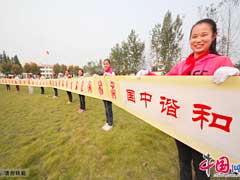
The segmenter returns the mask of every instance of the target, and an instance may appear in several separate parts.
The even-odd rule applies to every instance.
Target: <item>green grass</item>
[[[77,111],[79,106],[78,95],[73,94],[74,103],[66,105],[67,99],[67,94],[63,91],[59,91],[59,98],[55,99],[52,98],[53,92],[52,88],[45,88],[46,94],[40,96],[40,88],[34,88],[34,95],[29,95],[26,87],[21,87],[20,93],[17,93],[13,85],[11,91],[7,93],[5,85],[0,85],[0,169],[28,168],[30,172],[29,180],[48,179],[57,179],[76,180],[80,179],[113,180],[146,180],[171,180],[178,179],[179,168],[176,147],[173,139],[165,134],[125,111],[113,105],[114,123],[114,128],[108,132],[104,132],[101,128],[105,122],[105,117],[104,108],[102,100],[86,97],[86,103],[87,111],[80,114]],[[7,179],[25,179],[23,178],[4,178]]]

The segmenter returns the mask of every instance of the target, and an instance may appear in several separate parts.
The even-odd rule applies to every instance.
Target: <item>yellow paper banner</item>
[[[229,157],[231,163],[240,163],[240,145],[239,141],[240,133],[240,77],[231,77],[221,85],[217,85],[212,82],[212,77],[196,76],[192,77],[166,76],[142,77],[139,79],[134,76],[116,76],[112,77],[87,77],[68,79],[41,79],[35,80],[21,79],[17,80],[13,79],[0,79],[0,84],[18,85],[40,87],[54,87],[63,90],[92,97],[111,101],[116,105],[122,108],[169,135],[183,142],[204,154],[210,154],[215,160],[224,155]]]

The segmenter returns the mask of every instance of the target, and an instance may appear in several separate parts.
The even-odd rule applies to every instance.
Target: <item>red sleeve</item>
[[[178,71],[179,73],[179,63],[175,65],[166,75],[179,75]]]
[[[230,58],[229,57],[225,57],[219,64],[219,67],[225,66],[234,67],[234,66]]]

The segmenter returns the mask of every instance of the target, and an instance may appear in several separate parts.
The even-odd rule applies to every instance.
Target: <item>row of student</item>
[[[192,26],[189,39],[192,52],[185,60],[181,61],[172,68],[167,75],[181,76],[183,75],[185,76],[202,75],[204,76],[213,75],[213,81],[216,83],[222,83],[230,76],[236,75],[240,75],[239,70],[233,67],[232,61],[227,56],[222,56],[217,52],[216,48],[217,30],[217,26],[215,22],[211,19],[202,19]],[[199,163],[203,161],[203,155],[199,152],[183,143],[175,139],[178,152],[179,159],[180,173],[180,180],[192,180],[192,162],[195,172],[195,179],[200,180],[206,180],[210,179],[205,172],[199,169]],[[104,104],[106,116],[106,124],[102,128],[106,131],[112,129],[113,123],[112,102],[104,100]],[[104,75],[114,75],[114,74],[110,66],[110,60],[105,58],[104,63]],[[148,70],[140,70],[137,74],[137,76],[148,75],[156,75]],[[81,112],[85,112],[85,98],[80,98],[80,104],[84,105],[80,107]],[[72,101],[72,97],[68,91],[67,93],[70,101]],[[83,75],[83,71],[79,73],[79,77]],[[66,78],[70,78],[69,77],[68,73],[65,73]]]
[[[113,122],[112,103],[111,101],[103,100],[104,106],[105,107],[106,121],[105,125],[101,128],[103,128],[103,130],[108,131],[112,128]],[[103,75],[106,76],[111,75],[115,75],[115,74],[111,68],[110,65],[110,61],[109,59],[105,59],[103,62],[104,67],[104,71]],[[84,112],[86,109],[85,100],[85,96],[80,94],[79,95],[79,99],[80,107],[78,111],[80,113]],[[71,92],[69,91],[65,91],[67,92],[68,100],[67,104],[71,104],[73,100],[73,97]],[[78,72],[78,78],[81,78],[84,74],[84,73],[83,69],[80,68]],[[65,75],[64,77],[68,79],[72,78],[72,76],[68,71],[65,71]],[[57,98],[58,96],[58,90],[57,88],[53,88],[54,92],[54,94],[53,98]],[[31,86],[28,86],[29,94],[33,94],[34,90],[35,89]],[[40,93],[43,94],[45,93],[44,88],[45,87],[40,87],[41,91]],[[7,87],[7,91],[10,91],[10,85],[8,84],[5,86]],[[38,77],[38,79],[43,79],[44,77],[39,74]],[[32,75],[29,75],[28,79],[33,79]],[[16,86],[16,87],[19,92],[19,85]]]
[[[113,118],[112,107],[112,103],[111,101],[103,100],[105,110],[106,118],[106,122],[102,128],[103,130],[108,131],[113,128]],[[104,72],[103,74],[104,76],[115,75],[111,67],[111,64],[109,59],[105,59],[103,62],[104,68]],[[79,99],[80,107],[78,111],[80,113],[84,112],[86,109],[85,100],[85,96],[80,94],[79,95]],[[67,104],[71,104],[73,100],[73,97],[71,92],[69,91],[65,91],[67,92],[68,100]],[[83,69],[80,68],[78,72],[78,78],[81,78],[84,74],[84,73]],[[72,78],[72,76],[68,71],[65,71],[65,78],[68,79]],[[58,96],[58,92],[57,88],[54,88],[54,96],[52,97],[56,98]]]

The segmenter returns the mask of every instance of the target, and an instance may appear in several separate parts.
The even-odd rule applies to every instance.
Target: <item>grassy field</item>
[[[114,128],[108,132],[104,132],[101,128],[105,122],[105,115],[102,101],[97,99],[86,97],[86,101],[87,111],[80,114],[77,112],[79,105],[78,97],[75,93],[73,97],[74,102],[68,105],[66,92],[59,90],[59,98],[55,99],[52,98],[53,92],[52,88],[45,88],[46,94],[40,96],[40,88],[34,88],[34,95],[29,95],[26,87],[21,87],[20,93],[16,93],[14,85],[10,92],[6,92],[6,87],[0,84],[0,168],[3,169],[25,168],[29,169],[30,175],[27,179],[37,180],[40,179],[53,179],[80,180],[84,179],[109,180],[156,180],[171,180],[178,179],[179,168],[176,147],[173,139],[160,131],[150,126],[134,116],[113,105],[114,121]],[[25,179],[23,178],[4,178],[7,179]]]

